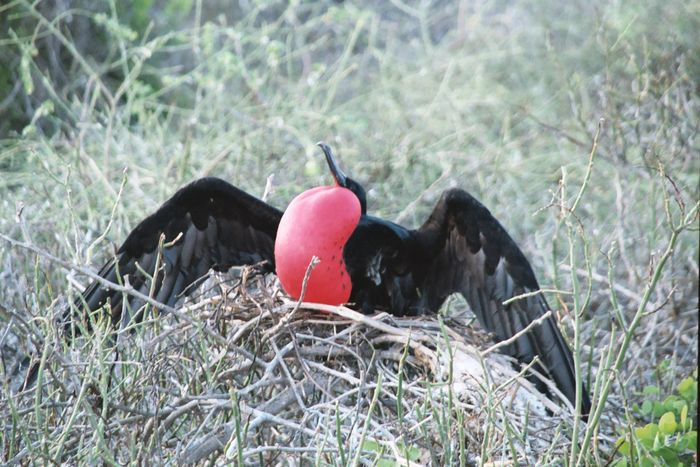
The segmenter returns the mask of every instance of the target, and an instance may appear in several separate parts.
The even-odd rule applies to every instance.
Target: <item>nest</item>
[[[93,337],[73,343],[70,354],[50,353],[46,361],[49,374],[43,381],[43,402],[55,404],[49,430],[59,434],[66,430],[66,420],[73,418],[72,429],[65,437],[62,454],[79,460],[97,421],[106,434],[115,461],[134,459],[134,449],[144,463],[172,460],[181,465],[205,462],[273,465],[318,462],[326,464],[374,463],[383,458],[405,465],[473,463],[503,458],[538,464],[556,458],[567,449],[572,413],[569,404],[554,391],[552,401],[537,390],[510,358],[489,349],[493,344],[489,336],[470,326],[471,319],[465,314],[454,316],[395,317],[383,312],[369,317],[347,308],[294,302],[285,297],[273,276],[261,276],[243,268],[234,283],[216,275],[200,296],[188,299],[179,311],[191,320],[154,312],[148,320],[133,326],[136,332],[120,332],[115,345],[107,326],[97,326]],[[35,399],[28,393],[27,404]]]

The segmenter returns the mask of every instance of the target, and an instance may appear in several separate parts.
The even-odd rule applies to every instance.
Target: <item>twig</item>
[[[508,339],[501,341],[493,345],[480,353],[483,358],[485,356],[493,351],[511,344],[517,340],[523,335],[528,332],[534,327],[539,325],[551,317],[553,311],[549,310],[543,314],[543,315],[529,323],[526,327],[521,330]]]
[[[609,285],[609,278],[594,271],[588,272],[582,269],[576,269],[576,274],[582,277],[589,277],[597,282],[603,283]],[[616,283],[611,286],[615,289],[614,290],[630,299],[640,302],[643,297],[636,292]],[[571,266],[565,263],[558,265],[560,269],[571,273]]]
[[[226,339],[187,315],[181,312],[175,308],[160,302],[144,294],[129,286],[124,286],[107,280],[101,276],[86,268],[72,264],[36,247],[34,245],[19,241],[0,233],[0,238],[11,244],[12,246],[22,248],[32,252],[68,270],[77,271],[87,276],[101,284],[105,288],[129,295],[144,301],[154,307],[185,321],[215,340],[219,344],[241,354],[244,357],[254,361],[254,356],[248,352],[238,347],[229,345]]]

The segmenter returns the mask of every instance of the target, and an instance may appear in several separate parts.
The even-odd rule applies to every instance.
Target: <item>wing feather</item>
[[[521,299],[504,306],[503,302],[524,293],[540,290],[529,262],[502,226],[481,203],[463,190],[454,189],[445,192],[429,218],[420,229],[413,231],[414,237],[418,241],[422,264],[429,264],[422,273],[421,297],[426,307],[436,311],[449,295],[459,292],[464,296],[483,327],[493,334],[497,341],[508,340],[550,309],[541,293]],[[572,354],[561,333],[553,316],[505,347],[505,352],[526,364],[539,355],[542,368],[555,382],[564,395],[571,401],[575,400],[576,388]],[[583,413],[587,414],[590,409],[589,395],[583,388]]]
[[[274,242],[278,225],[282,212],[220,179],[210,177],[197,180],[182,188],[154,213],[145,219],[131,232],[114,257],[98,273],[111,282],[122,283],[126,277],[134,288],[145,294],[153,292],[156,300],[169,305],[173,304],[184,294],[193,290],[190,286],[207,274],[209,270],[226,271],[229,267],[266,262],[266,271],[274,271]],[[92,282],[72,308],[89,312],[99,309],[109,301],[112,309],[112,322],[116,325],[122,318],[122,295]],[[159,270],[155,271],[160,236],[164,234],[164,243],[169,245],[162,249]],[[133,313],[144,304],[132,299],[128,304]],[[68,309],[64,316],[67,327],[76,316]],[[149,276],[156,282],[152,286]]]

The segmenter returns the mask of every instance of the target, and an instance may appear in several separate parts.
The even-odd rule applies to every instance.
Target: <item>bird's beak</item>
[[[323,142],[316,143],[321,148],[324,153],[327,162],[331,172],[338,185],[342,187],[347,188],[347,178],[346,176],[339,167],[331,149],[328,145]]]

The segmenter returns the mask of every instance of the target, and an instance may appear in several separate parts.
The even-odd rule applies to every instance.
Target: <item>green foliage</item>
[[[406,457],[400,460],[393,460],[389,449],[377,441],[367,439],[363,444],[363,450],[376,453],[377,458],[374,465],[378,467],[398,467],[405,464],[406,460],[414,462],[418,460],[420,456],[420,450],[416,447],[408,447],[403,444],[397,446],[401,455]]]
[[[632,465],[650,466],[660,463],[674,466],[692,464],[693,455],[697,455],[697,417],[697,396],[698,386],[696,369],[693,374],[679,382],[674,393],[661,400],[661,389],[657,386],[649,385],[643,389],[642,394],[645,398],[641,406],[635,407],[637,413],[653,421],[643,426],[635,428],[618,439],[617,444],[618,452],[621,457],[616,463],[617,467]]]
[[[126,2],[77,0],[70,2],[29,1],[19,0],[12,5],[0,7],[0,110],[4,111],[0,124],[0,140],[7,135],[20,134],[29,124],[35,128],[27,130],[51,135],[60,130],[69,131],[73,119],[71,103],[85,97],[85,92],[92,91],[90,80],[99,79],[103,93],[120,94],[120,86],[131,92],[129,73],[139,69],[147,60],[154,69],[160,65],[158,57],[138,57],[149,50],[148,40],[155,35],[163,36],[187,26],[192,10],[192,0],[167,0],[156,3],[152,0],[139,0]],[[49,99],[54,100],[58,111],[58,118],[50,119],[36,115],[38,106]],[[136,83],[148,83],[154,90],[162,87],[158,73],[142,72],[133,77]],[[96,107],[101,108],[105,103],[97,100]],[[9,15],[3,10],[14,6]]]
[[[116,8],[119,21],[123,24],[127,24],[139,32],[144,32],[151,20],[149,14],[153,6],[154,0],[134,0],[129,2],[116,1]]]

